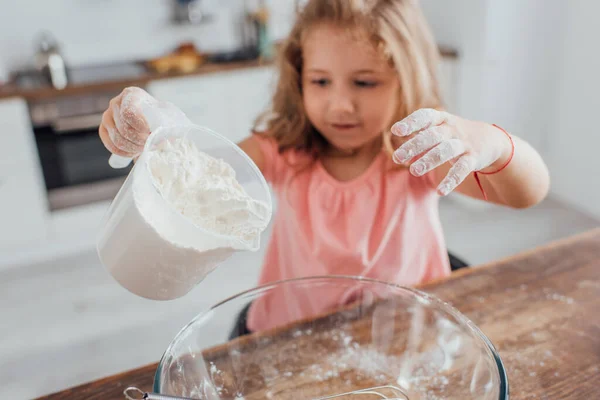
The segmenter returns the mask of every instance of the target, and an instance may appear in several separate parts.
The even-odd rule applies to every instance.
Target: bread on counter
[[[176,48],[175,51],[170,54],[148,61],[147,64],[150,69],[158,73],[167,73],[171,72],[182,73],[187,73],[192,72],[199,68],[205,61],[205,58],[202,53],[198,51],[192,43],[184,43]]]

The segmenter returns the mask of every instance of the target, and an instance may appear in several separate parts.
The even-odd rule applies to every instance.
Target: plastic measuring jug
[[[115,280],[132,293],[142,297],[158,300],[171,300],[185,295],[208,274],[237,251],[256,251],[260,245],[260,234],[252,241],[243,241],[237,237],[211,232],[197,225],[171,206],[162,196],[154,184],[148,164],[150,152],[165,142],[177,138],[186,138],[194,143],[199,150],[213,157],[227,162],[236,172],[236,178],[247,194],[261,205],[258,209],[261,214],[261,232],[266,228],[271,218],[272,206],[269,188],[260,171],[250,158],[233,142],[209,129],[191,124],[179,126],[160,127],[152,133],[146,143],[144,149],[109,208],[97,241],[97,250],[101,261]]]

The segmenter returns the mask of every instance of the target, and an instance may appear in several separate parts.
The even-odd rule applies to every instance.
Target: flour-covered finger
[[[440,195],[445,196],[457,188],[475,169],[476,159],[468,153],[459,158],[450,169],[446,177],[442,181],[438,187],[437,190]]]
[[[118,132],[127,140],[135,144],[143,147],[147,135],[144,135],[143,132],[133,127],[128,123],[126,119],[122,117],[114,118],[114,124]],[[119,108],[115,103],[112,106],[113,116],[120,116],[121,112]]]
[[[126,137],[118,130],[115,122],[113,118],[113,114],[107,110],[103,115],[102,119],[101,126],[106,132],[112,144],[119,150],[129,155],[137,154],[141,152],[143,148],[143,144],[141,145],[135,143],[130,140]]]
[[[141,88],[133,87],[125,89],[120,97],[119,101],[112,105],[116,125],[121,134],[134,143],[144,144],[151,130],[146,117],[143,112],[144,108],[157,104],[157,100]]]
[[[429,108],[423,108],[425,109],[420,109],[414,112],[404,119],[394,124],[391,129],[393,134],[399,136],[407,136],[432,126],[440,125],[449,119],[449,113],[444,112]]]
[[[103,144],[106,148],[108,150],[113,154],[125,157],[133,157],[135,154],[124,150],[116,146],[111,139],[108,131],[105,125],[100,125],[99,130],[99,135]]]
[[[452,134],[450,127],[445,125],[438,126],[435,126],[424,130],[416,135],[398,148],[393,154],[393,158],[396,163],[404,163],[409,160],[434,147],[442,142],[451,138]]]
[[[416,176],[421,176],[427,173],[445,163],[462,155],[465,151],[464,143],[459,139],[452,139],[444,141],[429,151],[414,163],[410,166],[410,172]]]

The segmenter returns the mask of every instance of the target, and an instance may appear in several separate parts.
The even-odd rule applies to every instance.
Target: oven
[[[122,169],[112,169],[107,162],[111,154],[104,146],[99,137],[98,130],[104,110],[108,107],[110,99],[120,92],[104,92],[67,96],[30,102],[29,107],[39,159],[43,172],[50,210],[58,210],[101,201],[112,200],[124,181],[132,166]]]

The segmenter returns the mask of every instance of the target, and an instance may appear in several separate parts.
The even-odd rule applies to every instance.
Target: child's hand
[[[111,153],[127,157],[137,157],[142,151],[145,143],[151,131],[160,126],[189,124],[189,121],[183,112],[170,103],[159,101],[142,89],[135,87],[127,87],[119,95],[110,101],[108,109],[104,112],[99,130],[100,137],[104,145]]]
[[[408,140],[399,147],[394,153],[393,158],[396,163],[402,163],[410,165],[410,172],[416,176],[421,176],[438,167],[447,163],[451,164],[449,171],[438,187],[440,194],[445,195],[451,192],[473,172],[496,168],[498,163],[505,162],[510,156],[512,146],[505,133],[499,129],[485,123],[467,120],[450,114],[432,109],[420,109],[413,113],[403,120],[394,124],[391,130],[394,135]]]

